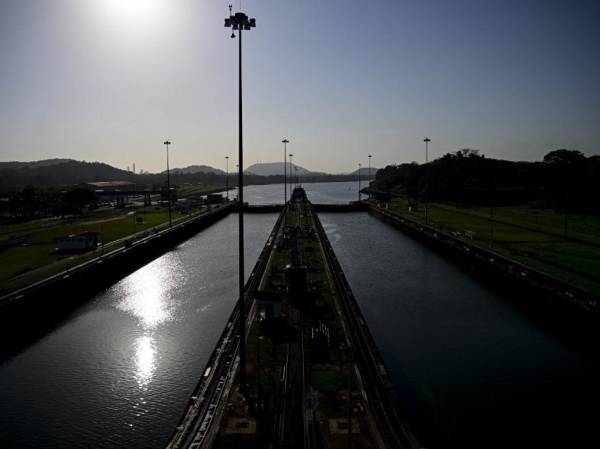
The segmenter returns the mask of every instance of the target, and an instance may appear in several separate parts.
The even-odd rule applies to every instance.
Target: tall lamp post
[[[235,38],[235,30],[238,30],[239,51],[238,66],[239,84],[238,82],[239,92],[238,104],[239,110],[239,132],[238,173],[239,235],[239,297],[238,301],[240,314],[239,323],[240,355],[240,386],[243,393],[246,389],[246,350],[245,345],[246,329],[246,316],[244,298],[244,284],[245,280],[244,267],[244,225],[243,202],[243,135],[242,80],[242,31],[248,31],[256,25],[256,18],[249,18],[244,12],[236,12],[233,16],[232,11],[232,7],[230,4],[229,8],[230,14],[229,18],[225,18],[225,27],[231,27],[232,31],[231,38]]]
[[[299,168],[296,166],[294,167],[295,181],[295,187],[298,187],[299,186],[297,170]]]
[[[427,175],[428,175],[428,144],[432,140],[426,137],[424,140],[425,144],[426,154],[426,185],[425,200],[426,224],[428,224],[428,191],[429,179]]]
[[[369,194],[368,198],[371,199],[371,161],[372,155],[370,154],[368,155],[369,167],[368,179],[369,183]]]
[[[170,178],[169,159],[169,145],[172,143],[168,140],[167,140],[163,143],[166,147],[167,174],[167,194],[168,206],[169,224],[170,229],[172,226],[172,221],[171,198]]]
[[[287,149],[287,143],[289,143],[288,139],[285,138],[281,141],[284,145],[284,207],[287,201]]]
[[[226,194],[227,202],[229,202],[229,171],[228,166],[229,156],[225,156],[226,162]]]
[[[361,192],[360,194],[361,188],[361,168],[362,164],[360,163],[358,163],[358,201],[362,200],[361,199]]]
[[[290,162],[290,171],[289,169],[290,177],[290,194],[292,193],[293,189],[294,178],[293,175],[293,154],[291,153],[289,154]]]

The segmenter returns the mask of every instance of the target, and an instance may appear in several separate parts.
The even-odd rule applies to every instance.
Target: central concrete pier
[[[240,315],[236,306],[207,365],[167,448],[314,448],[327,447],[420,448],[400,412],[399,401],[393,389],[382,359],[318,217],[316,209],[308,200],[304,189],[296,188],[282,211],[245,288],[246,329],[247,365],[240,366],[239,353],[240,336],[236,334]],[[247,385],[239,385],[240,369],[245,369]]]

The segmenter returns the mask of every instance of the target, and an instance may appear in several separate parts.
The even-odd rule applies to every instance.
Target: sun
[[[115,20],[128,23],[129,25],[136,26],[152,25],[160,21],[160,19],[169,0],[99,0],[106,13],[113,17]]]

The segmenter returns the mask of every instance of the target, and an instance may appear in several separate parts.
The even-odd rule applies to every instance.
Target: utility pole
[[[290,196],[293,191],[293,185],[294,181],[293,172],[293,154],[291,153],[289,154],[290,162],[290,171],[289,169],[290,175]]]
[[[284,145],[284,208],[287,201],[287,143],[289,143],[289,139],[285,138],[281,141]]]
[[[426,168],[425,166],[426,174],[426,182],[425,203],[425,209],[426,215],[425,219],[427,225],[428,223],[428,192],[429,180],[428,176],[429,172],[428,163],[428,144],[432,140],[426,137],[424,140],[426,149]]]
[[[495,183],[494,170],[493,165],[492,165],[491,181],[492,185],[491,184],[492,195],[490,207],[491,232],[490,234],[491,240],[490,247],[494,248],[493,247],[494,243],[494,214],[495,192]],[[493,164],[493,160],[489,163]]]
[[[166,147],[167,170],[167,192],[168,206],[169,224],[170,229],[172,226],[172,221],[171,198],[170,176],[169,159],[169,146],[171,142],[167,140],[163,143]]]
[[[228,166],[229,156],[225,156],[226,162],[226,194],[227,202],[229,202],[229,183],[228,178],[229,180],[229,171]]]
[[[256,26],[256,22],[255,18],[249,18],[245,13],[239,12],[232,16],[232,6],[229,4],[230,17],[225,19],[225,27],[231,27],[232,31],[231,38],[235,38],[235,30],[238,30],[239,44],[238,43],[239,53],[238,67],[239,81],[238,85],[239,89],[238,108],[239,106],[239,135],[238,172],[239,234],[239,297],[238,302],[240,315],[239,322],[240,358],[240,387],[242,392],[246,393],[246,344],[245,340],[246,334],[246,317],[244,291],[245,276],[244,271],[244,225],[243,202],[243,139],[242,68],[242,31],[248,31]]]
[[[372,181],[371,174],[371,161],[372,155],[370,154],[368,155],[369,167],[369,172],[368,176],[369,186],[369,197],[368,195],[369,201],[371,198],[371,179]]]
[[[299,186],[297,170],[299,168],[296,166],[294,167],[295,181],[295,187],[298,187]]]
[[[361,188],[361,163],[358,163],[358,201],[362,200],[361,199],[361,192],[360,194]]]

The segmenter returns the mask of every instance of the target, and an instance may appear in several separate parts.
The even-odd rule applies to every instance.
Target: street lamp
[[[226,162],[226,194],[227,202],[229,202],[229,184],[228,180],[229,174],[228,166],[229,156],[225,156]]]
[[[286,154],[287,148],[287,143],[289,143],[289,139],[283,138],[282,142],[284,145],[284,207],[287,201],[287,158]]]
[[[361,168],[362,164],[360,163],[358,163],[358,201],[362,200],[361,199],[361,192],[360,194],[361,188]]]
[[[426,185],[425,200],[426,224],[428,224],[428,186],[429,182],[428,173],[428,144],[432,140],[426,137],[424,140],[425,144],[426,154]]]
[[[290,171],[289,169],[290,175],[290,193],[292,193],[292,189],[294,180],[292,170],[293,172],[293,154],[291,153],[289,154],[290,162]]]
[[[172,226],[172,222],[171,199],[170,177],[169,160],[169,146],[171,142],[167,140],[163,143],[166,147],[167,170],[167,194],[168,204],[169,224],[170,229]]]
[[[231,37],[235,39],[235,30],[238,30],[239,43],[238,70],[239,80],[238,84],[239,90],[238,102],[239,112],[239,134],[238,173],[239,233],[239,297],[238,301],[240,314],[239,325],[240,353],[240,384],[242,391],[245,391],[246,381],[246,369],[245,326],[246,317],[244,299],[244,283],[245,279],[244,270],[244,225],[243,202],[243,135],[242,80],[242,31],[248,31],[256,26],[256,22],[255,18],[249,18],[244,12],[237,12],[233,16],[231,4],[229,10],[230,14],[229,18],[225,18],[225,27],[232,27],[232,32]]]
[[[371,199],[371,161],[372,155],[370,154],[368,155],[369,165],[369,171],[368,175],[369,187],[369,199]]]

